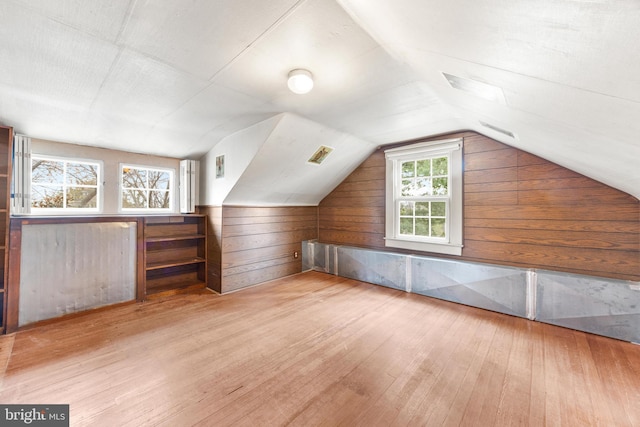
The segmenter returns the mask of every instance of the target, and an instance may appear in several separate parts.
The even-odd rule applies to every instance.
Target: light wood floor
[[[287,425],[421,425],[640,426],[640,346],[314,272],[308,272],[229,295],[179,295],[162,300],[119,307],[0,337],[0,403],[70,403],[72,426],[140,426],[239,425],[256,426]]]

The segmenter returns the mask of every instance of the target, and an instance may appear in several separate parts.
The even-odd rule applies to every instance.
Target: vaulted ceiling
[[[0,5],[0,122],[33,137],[181,158],[199,158],[230,135],[284,112],[307,119],[316,133],[318,124],[368,142],[373,146],[469,128],[640,197],[640,3],[636,0],[448,1],[424,0],[156,0],[3,0]],[[315,76],[315,88],[307,95],[292,94],[285,85],[288,71],[307,67]],[[451,86],[443,73],[460,77],[467,83],[489,84],[503,90],[498,102]]]

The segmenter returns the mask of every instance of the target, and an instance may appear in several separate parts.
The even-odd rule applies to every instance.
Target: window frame
[[[61,184],[63,189],[63,195],[66,205],[66,191],[68,187],[79,187],[92,188],[95,186],[88,186],[68,185],[66,181],[66,172],[68,163],[87,164],[97,165],[96,203],[96,207],[92,208],[62,207],[61,208],[53,207],[48,208],[34,207],[34,194],[33,187],[43,183],[34,183],[32,169],[29,173],[30,189],[31,194],[30,199],[31,204],[29,214],[32,215],[73,215],[101,214],[103,210],[104,192],[104,162],[100,160],[62,156],[51,155],[32,153],[30,157],[31,167],[33,169],[33,163],[35,159],[46,160],[56,162],[64,162],[64,182]]]
[[[174,213],[176,204],[175,201],[175,190],[177,183],[175,168],[170,168],[153,166],[127,163],[120,163],[118,171],[118,212],[123,213]],[[124,169],[126,167],[135,169],[139,169],[148,171],[167,172],[170,174],[169,190],[160,190],[169,192],[169,208],[148,208],[149,198],[147,195],[147,208],[127,208],[123,207],[124,198],[123,197],[125,188],[122,180]],[[150,191],[149,187],[141,190]]]
[[[461,256],[463,246],[463,165],[462,158],[463,138],[456,138],[436,141],[422,142],[389,149],[385,151],[386,183],[385,196],[386,200],[385,213],[385,246],[388,247]],[[449,158],[448,177],[448,193],[446,197],[441,195],[405,197],[400,195],[402,180],[401,174],[403,162],[445,157]],[[420,201],[446,200],[445,238],[433,237],[404,235],[400,234],[400,201],[409,199]]]

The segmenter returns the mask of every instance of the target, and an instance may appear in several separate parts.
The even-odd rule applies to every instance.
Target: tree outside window
[[[99,207],[100,191],[99,181],[100,171],[100,163],[80,160],[48,158],[35,155],[32,158],[32,173],[31,177],[32,189],[32,208],[39,210],[72,210],[97,211]]]
[[[121,196],[121,208],[135,210],[171,210],[171,190],[173,186],[173,171],[169,170],[156,169],[129,165],[123,165],[121,169],[121,183],[122,187]]]

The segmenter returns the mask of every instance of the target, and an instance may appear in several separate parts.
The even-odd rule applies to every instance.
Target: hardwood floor
[[[122,306],[0,337],[0,403],[69,403],[72,426],[87,426],[292,425],[414,425],[543,426],[563,425],[640,426],[640,346],[315,272],[308,272],[228,295],[179,295],[140,304]]]

